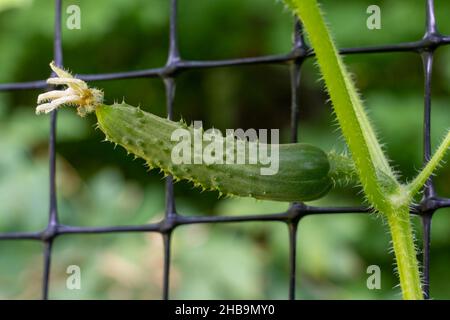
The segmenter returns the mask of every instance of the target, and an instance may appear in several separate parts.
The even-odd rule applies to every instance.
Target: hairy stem
[[[394,177],[385,157],[363,108],[362,104],[351,79],[328,31],[317,3],[315,0],[287,0],[288,4],[301,19],[315,52],[319,67],[328,90],[342,132],[351,151],[355,166],[368,199],[376,209],[382,211],[387,209],[386,203],[384,199],[384,192],[378,183],[378,171],[382,171],[386,175]]]
[[[349,147],[355,168],[361,182],[366,198],[373,208],[385,216],[388,220],[392,238],[402,291],[404,299],[422,299],[421,285],[417,259],[415,253],[411,224],[408,210],[411,200],[409,189],[398,182],[395,174],[390,166],[372,127],[351,77],[346,68],[334,44],[316,0],[285,0],[286,4],[298,15],[304,26],[316,55],[319,67],[329,93],[337,119],[346,142]],[[420,184],[428,172],[419,175],[416,185]],[[428,171],[435,169],[431,163]]]
[[[396,257],[398,276],[399,275],[403,298],[406,300],[418,300],[423,299],[423,294],[421,290],[420,276],[412,232],[408,207],[404,207],[386,215],[390,229],[394,251]]]
[[[408,186],[411,197],[414,197],[420,190],[425,183],[442,161],[443,157],[444,157],[446,152],[450,147],[450,130],[444,139],[433,156],[423,169],[417,176]]]
[[[344,187],[349,185],[356,186],[360,184],[355,168],[353,161],[349,156],[343,154],[339,154],[333,151],[328,153],[328,157],[330,164],[330,171],[329,175],[331,178],[335,187]]]

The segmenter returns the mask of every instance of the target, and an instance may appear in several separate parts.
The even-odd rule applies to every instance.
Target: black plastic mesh
[[[297,245],[296,238],[299,221],[307,215],[352,213],[367,213],[368,209],[364,207],[318,207],[297,203],[291,204],[287,212],[260,215],[211,217],[207,216],[184,216],[176,211],[173,181],[169,176],[166,180],[166,207],[164,219],[157,223],[132,226],[84,227],[64,225],[59,222],[56,196],[55,177],[55,150],[57,111],[51,114],[51,123],[49,141],[49,176],[50,180],[49,221],[45,230],[33,232],[14,232],[0,233],[0,240],[35,240],[43,243],[44,267],[42,282],[42,298],[47,300],[49,291],[49,279],[52,254],[52,246],[56,238],[68,234],[92,234],[130,232],[156,232],[162,234],[164,246],[164,270],[162,299],[169,299],[169,293],[171,242],[171,235],[177,226],[189,224],[261,221],[273,221],[284,222],[288,226],[289,242],[289,299],[295,299],[296,279],[296,261]],[[314,55],[306,44],[302,35],[301,23],[295,21],[293,48],[288,54],[226,60],[208,61],[183,60],[178,51],[177,22],[177,0],[169,0],[170,4],[170,47],[166,65],[160,68],[118,73],[81,75],[81,79],[91,81],[157,77],[163,79],[166,91],[167,115],[172,118],[176,78],[180,73],[188,70],[229,66],[236,67],[257,64],[285,64],[290,68],[291,76],[291,141],[297,141],[298,112],[298,89],[300,81],[300,71],[304,61]],[[389,52],[415,52],[421,56],[424,70],[423,162],[429,161],[431,151],[430,133],[431,127],[430,119],[431,111],[431,80],[434,52],[437,47],[450,44],[450,36],[441,35],[437,30],[435,18],[434,0],[425,0],[426,23],[424,37],[419,41],[378,46],[341,49],[342,54],[363,54]],[[422,249],[424,287],[425,297],[429,299],[430,233],[432,216],[439,208],[450,207],[450,199],[439,197],[435,192],[431,178],[424,188],[423,198],[411,213],[421,216],[423,230]],[[63,66],[61,30],[62,0],[55,0],[54,60],[57,65]],[[0,84],[0,91],[6,91],[48,88],[45,80],[19,83]]]

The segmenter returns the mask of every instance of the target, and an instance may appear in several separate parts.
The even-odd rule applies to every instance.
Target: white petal
[[[59,76],[57,77],[64,78],[71,78],[73,77],[70,73],[66,71],[61,68],[57,67],[55,63],[52,61],[50,64],[51,69]]]
[[[79,97],[75,95],[69,95],[71,96],[66,96],[53,100],[52,102],[39,105],[36,109],[36,113],[38,114],[43,112],[48,113],[58,108],[59,106],[70,103],[76,103],[79,99]]]
[[[50,78],[46,80],[48,84],[61,85],[66,85],[70,87],[75,90],[79,91],[88,89],[88,88],[87,84],[83,81],[79,79],[73,78]]]
[[[53,90],[55,91],[50,91],[39,95],[37,101],[38,105],[39,104],[43,102],[60,98],[65,95],[65,91],[59,90]]]
[[[38,105],[36,108],[36,114],[39,114],[44,112],[47,113],[51,111],[53,109],[51,109],[52,107],[50,103],[43,103],[45,104]],[[48,111],[49,109],[50,111]]]

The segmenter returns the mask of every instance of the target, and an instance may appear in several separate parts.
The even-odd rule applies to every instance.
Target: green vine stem
[[[412,182],[406,185],[400,183],[395,172],[390,165],[375,134],[353,82],[332,39],[316,0],[285,0],[286,4],[299,18],[302,22],[314,49],[320,70],[329,94],[343,135],[350,150],[358,176],[368,202],[372,206],[374,211],[381,213],[387,220],[390,229],[401,287],[404,299],[423,299],[420,277],[409,212],[414,197],[421,189],[442,159],[450,143],[450,132],[446,137],[431,160]]]
[[[422,170],[416,177],[408,186],[409,193],[411,198],[415,196],[440,164],[441,164],[446,151],[450,148],[450,132],[449,132],[433,156],[430,160]]]
[[[423,295],[421,287],[420,277],[413,236],[409,213],[409,207],[405,206],[394,211],[386,212],[387,219],[391,234],[394,253],[395,253],[397,266],[397,271],[400,279],[400,283],[404,299],[409,300],[418,300],[423,299]]]

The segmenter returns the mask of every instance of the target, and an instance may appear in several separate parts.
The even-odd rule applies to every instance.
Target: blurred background
[[[140,160],[133,161],[123,150],[101,142],[102,136],[94,127],[94,117],[80,119],[73,110],[66,108],[58,114],[57,167],[59,210],[62,223],[83,226],[102,226],[156,222],[164,213],[163,177],[155,171],[147,172]],[[288,235],[286,225],[279,223],[241,223],[222,225],[192,225],[178,228],[173,235],[171,299],[286,299],[288,290]],[[298,238],[298,272],[297,297],[303,299],[400,299],[400,292],[393,271],[393,260],[386,225],[374,215],[309,216],[300,222]],[[50,299],[160,299],[162,286],[162,240],[159,234],[113,234],[109,235],[65,235],[55,241],[52,265]],[[64,65],[75,73],[92,74],[142,69],[163,66],[168,52],[168,0],[71,0],[63,2],[63,10],[73,3],[81,7],[81,30],[63,29]],[[205,127],[228,128],[280,128],[283,142],[288,142],[290,107],[289,69],[287,65],[220,68],[185,72],[178,77],[175,104],[175,119],[203,120]],[[41,230],[46,226],[48,215],[48,148],[49,116],[35,116],[34,109],[39,90],[0,93],[0,232]],[[279,0],[179,0],[179,35],[181,56],[185,59],[210,60],[287,53],[291,47],[293,20]],[[421,165],[423,98],[423,74],[420,56],[412,53],[385,53],[345,57],[388,152],[404,179],[410,179]],[[47,79],[51,62],[54,12],[52,0],[0,0],[0,83]],[[351,0],[339,1],[323,0],[323,6],[339,47],[376,45],[418,40],[424,32],[424,1],[392,0]],[[42,243],[28,241],[0,241],[0,299],[39,299],[42,273]],[[300,93],[300,140],[318,145],[327,150],[344,148],[312,59],[303,65]],[[218,199],[217,193],[202,193],[181,181],[175,188],[178,212],[187,215],[237,215],[282,212],[288,204],[247,199]],[[158,78],[97,82],[93,85],[104,89],[107,103],[123,99],[161,116],[165,115],[165,96],[162,82]],[[441,209],[432,220],[431,295],[435,299],[450,298],[450,211]],[[450,124],[450,47],[442,47],[436,53],[433,80],[432,131],[434,148]],[[314,205],[357,205],[362,202],[355,189],[333,191]],[[438,24],[442,33],[450,34],[450,2],[436,0]],[[66,290],[66,270],[69,265],[80,265],[82,290]],[[439,195],[450,196],[450,166],[444,166],[434,178]],[[366,9],[371,3],[381,6],[382,30],[368,30]],[[381,290],[367,290],[368,265],[378,265],[381,269]],[[421,239],[419,219],[415,218],[417,237]],[[63,27],[68,16],[63,13]]]

